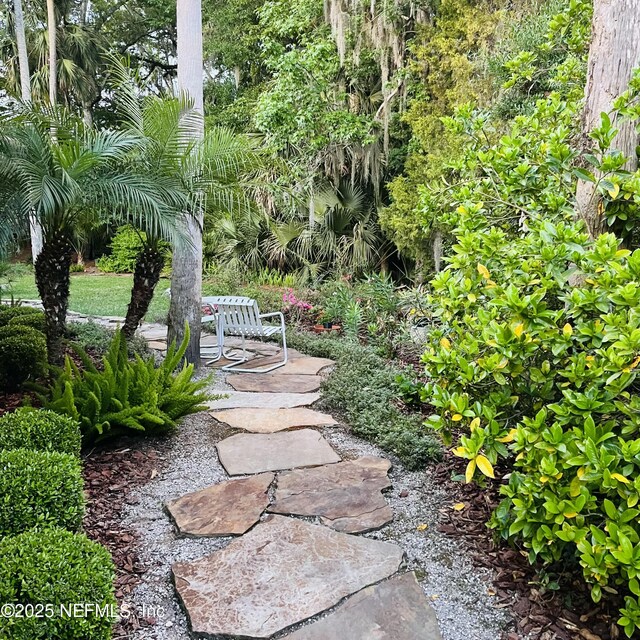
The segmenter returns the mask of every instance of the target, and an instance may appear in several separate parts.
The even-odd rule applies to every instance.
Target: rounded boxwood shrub
[[[25,610],[38,605],[51,605],[43,612],[43,617],[0,617],[0,637],[15,640],[107,640],[111,639],[116,603],[113,591],[115,569],[109,552],[99,544],[90,540],[83,534],[76,534],[57,528],[38,531],[30,531],[0,540],[0,603]],[[90,603],[99,607],[99,611],[93,610],[82,616],[69,616],[64,608],[74,603]]]
[[[74,531],[79,530],[84,513],[84,499],[80,460],[76,457],[66,453],[35,451],[26,449],[0,450],[0,536],[13,535],[35,527],[47,527],[58,526]]]
[[[0,449],[8,450],[21,448],[44,451],[55,451],[80,456],[81,436],[78,422],[72,418],[44,409],[33,409],[24,407],[0,417]]]
[[[11,390],[19,388],[26,380],[40,376],[46,371],[47,355],[46,339],[43,333],[31,327],[12,324],[0,327],[0,388]]]
[[[22,316],[36,314],[41,312],[33,307],[23,306],[12,306],[0,305],[0,327],[8,324],[15,318]]]
[[[22,326],[28,326],[44,333],[46,330],[46,323],[45,314],[38,310],[32,309],[32,313],[24,313],[16,315],[9,320],[8,325],[13,326],[17,325]]]

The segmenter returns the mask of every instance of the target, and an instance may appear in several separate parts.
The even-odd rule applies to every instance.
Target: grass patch
[[[125,316],[130,299],[133,277],[129,275],[95,274],[80,274],[71,274],[71,283],[69,305],[70,310],[92,316]],[[25,300],[39,299],[33,271],[16,275],[10,277],[11,287],[9,291],[17,299]],[[169,306],[169,298],[163,294],[169,286],[169,279],[161,279],[146,318],[148,322],[165,321]]]
[[[291,346],[311,356],[331,358],[336,361],[336,369],[323,384],[323,397],[321,403],[326,410],[338,412],[343,416],[354,434],[371,441],[382,448],[396,455],[409,470],[416,470],[441,457],[442,449],[440,443],[424,425],[422,415],[404,413],[394,404],[399,395],[396,378],[401,373],[400,369],[377,355],[373,349],[343,338],[328,336],[317,336],[305,332],[289,331],[287,339]]]
[[[69,310],[91,316],[113,316],[124,317],[129,303],[133,279],[132,275],[72,273],[69,303]],[[257,299],[262,312],[281,310],[282,302],[282,288],[232,282],[224,278],[214,277],[203,282],[203,295],[244,295]],[[4,293],[4,298],[12,295],[17,300],[28,300],[39,299],[33,270],[23,265],[12,265],[9,271],[10,288]],[[147,322],[166,322],[170,300],[164,293],[170,286],[170,278],[161,278],[145,320]]]

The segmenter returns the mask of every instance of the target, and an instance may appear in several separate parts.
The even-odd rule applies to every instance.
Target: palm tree
[[[185,230],[191,242],[182,249],[175,252],[172,273],[168,339],[179,342],[183,339],[186,323],[190,328],[190,340],[185,355],[186,360],[198,366],[200,357],[200,330],[202,275],[202,245],[203,213],[196,200],[194,214],[188,218]],[[201,0],[177,0],[177,39],[178,87],[180,94],[188,99],[193,106],[194,113],[200,118],[200,125],[191,132],[195,140],[201,140],[204,134],[203,59]]]
[[[146,174],[143,167],[137,169],[131,158],[140,154],[141,138],[131,131],[96,131],[83,125],[82,121],[57,109],[44,113],[32,109],[4,123],[0,137],[0,220],[7,229],[33,215],[43,229],[44,247],[35,262],[36,282],[46,315],[49,356],[53,363],[61,359],[69,292],[73,232],[76,221],[88,210],[99,212],[106,218],[126,212],[128,217],[137,226],[143,225],[166,238],[175,236],[175,211],[184,211],[188,203],[177,180],[172,177]],[[51,139],[50,130],[56,130],[56,140]],[[10,234],[5,231],[5,241]]]
[[[202,117],[187,99],[163,99],[151,96],[141,97],[137,82],[130,69],[113,56],[110,60],[111,78],[116,90],[118,110],[124,127],[141,140],[140,153],[132,160],[136,169],[159,181],[169,179],[177,181],[176,189],[184,195],[186,205],[173,216],[172,237],[164,236],[161,230],[149,225],[145,219],[131,220],[126,210],[118,219],[118,224],[131,224],[139,230],[143,248],[136,260],[132,293],[123,329],[126,338],[131,338],[147,312],[165,262],[164,241],[171,241],[174,250],[173,270],[180,269],[178,261],[194,250],[192,234],[186,232],[194,223],[191,215],[183,212],[207,211],[209,217],[217,217],[222,213],[244,212],[249,208],[254,187],[251,179],[262,161],[261,153],[250,139],[221,127],[214,127],[201,138]],[[200,298],[198,297],[198,324],[200,315]]]

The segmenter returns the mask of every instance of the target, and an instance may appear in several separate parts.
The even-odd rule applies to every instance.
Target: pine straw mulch
[[[510,547],[504,541],[496,542],[493,531],[485,525],[501,500],[496,484],[487,489],[453,480],[453,476],[464,477],[465,461],[446,451],[444,460],[434,468],[434,479],[447,488],[454,502],[464,503],[465,507],[459,511],[452,509],[443,510],[441,523],[438,528],[442,533],[461,538],[471,549],[475,563],[493,570],[494,591],[501,606],[514,615],[517,630],[505,633],[503,640],[615,640],[624,636],[615,622],[619,616],[617,603],[610,600],[596,604],[592,602],[579,568],[552,567],[553,575],[560,585],[560,590],[548,590],[544,588],[538,568],[529,564],[525,553]]]
[[[111,442],[107,447],[90,451],[84,457],[84,481],[87,500],[84,530],[90,538],[104,545],[111,553],[116,567],[115,594],[119,605],[127,601],[134,588],[141,582],[145,569],[141,562],[138,551],[138,535],[122,523],[125,506],[137,503],[137,499],[132,494],[133,490],[145,484],[156,476],[164,464],[166,444],[160,441],[146,441],[123,437],[116,442]],[[123,640],[130,637],[133,630],[155,624],[154,620],[139,617],[133,609],[129,618],[120,620],[114,628],[113,640]]]

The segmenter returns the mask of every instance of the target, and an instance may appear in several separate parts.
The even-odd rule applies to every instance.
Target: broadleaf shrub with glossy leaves
[[[618,622],[630,638],[640,629],[640,378],[640,251],[621,250],[619,238],[610,233],[590,242],[582,224],[574,221],[576,181],[590,177],[579,165],[579,151],[573,145],[579,131],[579,82],[585,56],[569,55],[554,71],[558,91],[539,101],[530,115],[516,117],[508,135],[499,138],[482,134],[491,123],[488,115],[462,108],[447,124],[470,139],[458,165],[459,183],[446,194],[455,243],[448,267],[432,281],[433,316],[440,324],[430,335],[424,359],[428,381],[417,392],[437,410],[427,421],[449,441],[456,437],[454,453],[467,460],[466,478],[484,483],[498,472],[510,472],[508,483],[500,488],[504,498],[490,522],[500,535],[527,550],[530,561],[548,564],[568,559],[579,562],[595,602],[612,590],[625,598]],[[587,159],[603,177],[595,184],[610,227],[628,237],[629,221],[637,221],[640,198],[640,175],[622,171],[625,159],[611,147],[615,134],[614,119],[605,114],[600,127],[592,133],[599,153]],[[583,1],[571,0],[566,13],[555,20],[550,36],[568,26],[576,34],[575,51],[588,30],[577,28]],[[638,76],[615,105],[618,117],[638,118]],[[430,208],[435,200],[427,192],[422,205]],[[513,64],[512,73],[525,73]]]
[[[111,640],[116,602],[113,584],[115,576],[115,567],[107,549],[79,533],[73,533],[57,528],[34,530],[0,540],[0,602],[21,606],[52,605],[55,616],[12,616],[0,617],[0,637],[15,640]],[[60,606],[68,607],[74,603],[90,603],[99,607],[107,615],[99,615],[94,611],[85,616],[59,615]]]

